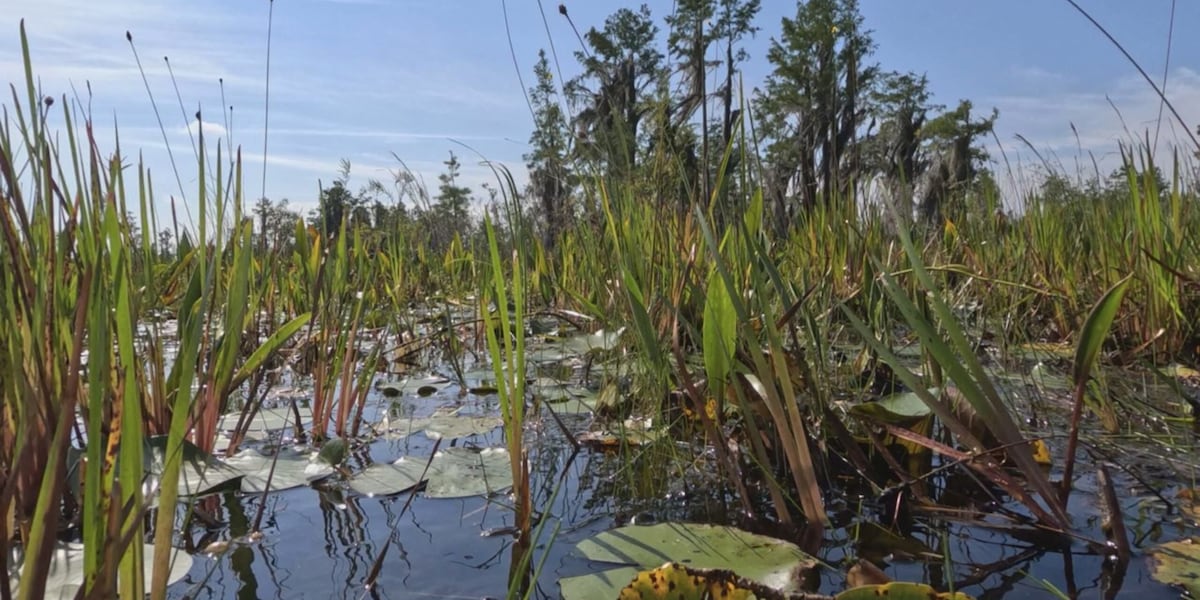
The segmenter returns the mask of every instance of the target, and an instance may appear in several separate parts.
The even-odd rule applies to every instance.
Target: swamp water
[[[375,434],[350,447],[340,471],[307,484],[266,494],[261,540],[247,541],[263,494],[231,490],[204,496],[197,505],[205,518],[193,519],[181,542],[194,556],[189,573],[170,588],[172,598],[502,598],[508,588],[513,543],[507,456],[484,475],[483,492],[464,490],[418,491],[410,504],[402,485],[373,487],[366,474],[401,459],[423,468],[441,430],[439,453],[471,455],[477,450],[505,445],[490,371],[483,364],[463,372],[463,385],[451,381],[453,370],[444,365],[432,374],[383,376],[369,394],[366,418]],[[1152,579],[1148,547],[1198,535],[1194,514],[1181,514],[1176,496],[1197,472],[1196,437],[1161,420],[1149,418],[1108,437],[1093,431],[1094,455],[1083,459],[1069,509],[1079,540],[1064,543],[1021,521],[1023,509],[999,495],[990,496],[962,469],[950,469],[926,482],[943,507],[914,510],[902,520],[891,510],[905,499],[873,497],[847,478],[825,494],[832,522],[814,554],[821,566],[809,573],[813,591],[832,595],[846,588],[845,570],[859,557],[871,557],[893,580],[926,582],[945,590],[949,584],[975,598],[1054,597],[1053,589],[1082,598],[1133,597],[1148,600],[1180,597],[1178,590]],[[584,356],[597,337],[581,336],[567,342],[533,344],[530,371],[557,372],[570,381],[560,385],[543,376],[529,390],[551,404],[559,419],[543,414],[526,425],[534,512],[545,524],[534,546],[533,566],[540,570],[531,595],[538,598],[562,598],[561,578],[600,573],[616,566],[580,557],[576,545],[600,533],[629,524],[690,523],[735,524],[757,533],[784,534],[767,524],[739,522],[739,505],[716,473],[716,460],[698,444],[679,439],[612,447],[592,443],[575,452],[564,428],[579,438],[600,427],[595,416],[596,386],[584,380],[599,379],[600,367]],[[1085,540],[1104,541],[1107,522],[1094,460],[1108,461],[1135,556],[1122,568],[1108,551]],[[292,434],[283,426],[289,399],[305,399],[305,380],[299,379],[272,395],[277,409],[265,412],[239,457],[291,444]],[[1066,406],[1043,401],[1034,424],[1046,425],[1053,466],[1061,463]],[[1036,369],[997,376],[1012,386],[1055,391],[1049,380],[1062,375],[1039,363]],[[392,543],[373,589],[363,590],[376,559],[389,536]],[[630,578],[614,574],[617,590]],[[1179,435],[1167,445],[1158,438]],[[649,442],[650,435],[629,438]]]

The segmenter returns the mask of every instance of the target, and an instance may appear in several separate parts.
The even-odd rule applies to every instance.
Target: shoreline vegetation
[[[853,488],[891,508],[879,519],[892,529],[916,511],[931,519],[949,514],[936,478],[962,472],[997,501],[960,519],[994,519],[1036,532],[1045,548],[1074,541],[1115,558],[1104,585],[1119,591],[1128,561],[1147,551],[1132,545],[1110,478],[1122,448],[1108,439],[1143,431],[1167,452],[1194,450],[1200,401],[1200,218],[1197,146],[1154,156],[1148,137],[1121,145],[1122,169],[1086,179],[1047,168],[1018,213],[1006,212],[984,142],[998,117],[963,101],[951,109],[932,103],[924,76],[882,72],[871,59],[875,47],[853,0],[812,0],[783,22],[767,58],[775,68],[751,102],[740,88],[741,40],[757,31],[758,0],[692,0],[660,24],[646,10],[619,9],[600,27],[579,33],[579,76],[558,85],[543,51],[528,96],[534,118],[525,188],[500,164],[481,222],[469,218],[473,192],[458,182],[459,159],[452,152],[435,191],[372,181],[357,192],[348,188],[349,163],[306,220],[283,202],[247,202],[240,151],[196,128],[194,224],[160,213],[155,181],[134,155],[97,146],[92,118],[75,98],[43,95],[22,23],[25,76],[4,104],[0,151],[0,548],[10,575],[0,582],[0,600],[44,597],[51,566],[70,541],[78,546],[78,598],[166,597],[192,542],[184,534],[209,508],[186,484],[190,465],[263,443],[246,435],[285,370],[311,383],[311,395],[280,407],[282,436],[315,452],[344,483],[356,476],[344,458],[373,440],[366,402],[390,368],[436,358],[466,390],[466,369],[477,364],[492,369],[511,487],[505,504],[514,514],[508,597],[529,597],[556,531],[534,498],[526,430],[533,423],[561,430],[577,452],[588,451],[540,393],[527,355],[541,317],[602,340],[620,368],[603,378],[622,400],[593,408],[599,423],[646,417],[667,440],[708,455],[740,522],[769,526],[812,556]],[[795,597],[731,571],[663,566],[656,577],[705,577],[704,584],[766,597]],[[1084,534],[1071,493],[1080,473],[1099,471],[1103,540]],[[1063,382],[1050,400],[999,377],[1037,363],[1057,365]],[[953,563],[945,581],[895,582],[894,590],[953,592]],[[362,584],[371,590],[389,553],[390,536]],[[1189,490],[1196,474],[1173,463],[1176,492]],[[236,543],[258,543],[266,502],[260,502],[251,535]],[[857,566],[848,583],[886,585]],[[1172,392],[1151,398],[1134,380],[1149,381]],[[443,468],[430,456],[417,482]],[[260,494],[272,494],[273,461]]]

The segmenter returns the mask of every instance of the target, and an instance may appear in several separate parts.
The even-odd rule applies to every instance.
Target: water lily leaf
[[[322,446],[316,459],[336,468],[341,465],[346,459],[349,453],[349,444],[344,438],[334,438],[325,442]]]
[[[857,546],[860,555],[864,557],[874,557],[897,556],[912,559],[941,560],[941,556],[929,546],[911,536],[902,536],[874,522],[865,522],[858,525],[857,538]]]
[[[640,569],[656,568],[666,562],[677,562],[696,569],[727,569],[748,580],[783,591],[794,590],[798,580],[796,572],[813,568],[816,561],[793,544],[781,540],[752,534],[732,527],[681,523],[662,523],[648,526],[632,525],[605,532],[583,541],[575,548],[574,553],[590,560],[635,566]],[[638,570],[619,572],[606,572],[561,579],[560,584],[564,600],[616,597]]]
[[[569,386],[549,379],[539,378],[530,389],[536,398],[541,402],[552,405],[552,409],[559,414],[578,414],[595,412],[597,404],[596,393],[582,386],[575,385]]]
[[[512,486],[512,476],[507,451],[502,448],[486,448],[478,451],[470,448],[455,447],[437,453],[431,461],[426,457],[404,457],[391,464],[373,465],[356,475],[350,482],[351,489],[362,494],[372,496],[383,496],[397,494],[409,490],[420,483],[427,461],[429,466],[426,476],[427,482],[425,493],[429,498],[453,498],[486,495],[504,490]]]
[[[412,378],[396,382],[378,383],[377,388],[387,397],[395,397],[410,394],[428,395],[436,392],[450,383],[448,379],[440,377],[425,377],[423,378]],[[427,393],[421,393],[423,389]]]
[[[508,451],[503,448],[485,448],[479,451],[468,448],[456,447],[440,451],[435,456],[430,466],[429,480],[425,492],[426,496],[432,498],[454,498],[492,494],[510,488],[513,483]]]
[[[358,493],[368,496],[389,496],[407,491],[418,485],[425,465],[425,460],[410,459],[406,457],[392,464],[374,464],[357,474],[350,482],[351,489]]]
[[[626,328],[622,327],[614,331],[599,330],[593,334],[572,336],[565,339],[559,344],[564,354],[570,356],[581,356],[592,352],[607,351],[616,348]]]
[[[65,543],[60,542],[51,553],[49,570],[45,583],[44,599],[73,599],[84,583],[84,547],[82,543],[69,542]],[[174,549],[171,556],[171,564],[168,576],[168,585],[184,578],[192,568],[193,558],[182,550]],[[19,595],[18,585],[24,557],[20,550],[13,550],[14,555],[9,557],[10,568],[8,573],[9,581],[14,596]],[[144,563],[144,576],[146,583],[151,580],[153,572],[153,562],[147,559]],[[153,556],[153,545],[144,545],[143,556]]]
[[[1148,550],[1151,566],[1151,576],[1156,580],[1167,584],[1179,586],[1194,597],[1200,597],[1200,539],[1186,539],[1164,543]]]
[[[890,395],[875,402],[865,402],[854,406],[849,410],[850,414],[858,416],[865,416],[881,422],[902,427],[909,427],[933,414],[928,405],[914,391]],[[937,387],[928,389],[930,394],[936,397],[941,391]]]
[[[961,592],[938,592],[932,587],[926,584],[903,582],[893,582],[882,584],[858,586],[834,595],[835,600],[876,600],[880,598],[887,598],[891,600],[971,600],[971,597]]]
[[[576,439],[580,443],[586,446],[599,449],[616,448],[627,445],[632,446],[638,446],[650,443],[660,438],[663,434],[662,430],[650,428],[647,421],[631,419],[626,419],[622,427],[611,430],[595,431],[587,431],[579,434]]]
[[[185,439],[182,448],[183,459],[180,472],[179,490],[180,496],[194,496],[206,494],[243,475]],[[165,467],[165,457],[167,436],[152,436],[146,442],[146,470],[151,481],[156,482],[160,480]]]
[[[493,416],[463,416],[456,412],[451,414],[436,414],[430,417],[420,418],[415,418],[408,422],[399,424],[405,431],[398,436],[403,437],[422,431],[431,439],[456,439],[490,432],[499,427],[503,427],[503,419]]]
[[[333,467],[321,461],[315,460],[315,453],[309,450],[297,448],[282,448],[277,451],[279,456],[274,465],[274,473],[271,477],[271,490],[279,491],[304,486],[328,476],[333,473]],[[270,455],[265,455],[254,449],[246,449],[225,460],[227,465],[245,474],[241,483],[241,491],[248,493],[260,493],[265,490],[274,457]]]
[[[289,406],[280,408],[260,409],[251,420],[248,430],[261,432],[278,430],[295,426],[295,416]],[[218,430],[225,431],[232,430],[237,426],[240,415],[240,410],[222,415],[218,424]],[[312,419],[311,409],[303,406],[297,407],[301,420],[301,424],[309,423]]]
[[[706,600],[716,598],[731,600],[742,600],[752,598],[752,592],[739,586],[735,575],[728,571],[709,571],[689,568],[677,563],[668,563],[656,569],[639,572],[627,586],[620,591],[619,600],[675,599],[682,600]]]

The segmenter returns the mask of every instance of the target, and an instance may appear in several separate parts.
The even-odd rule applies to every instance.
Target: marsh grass
[[[22,103],[15,89],[0,141],[0,181],[3,185],[2,227],[5,298],[0,316],[6,333],[0,366],[4,368],[0,438],[0,550],[7,561],[14,542],[22,552],[18,598],[41,598],[53,551],[64,531],[77,524],[84,546],[84,583],[80,593],[85,598],[164,596],[176,523],[183,441],[211,450],[217,419],[235,390],[262,366],[296,328],[284,328],[243,350],[243,340],[258,312],[250,290],[254,276],[250,222],[240,218],[240,184],[208,186],[208,177],[199,177],[196,244],[179,242],[174,263],[165,263],[149,242],[148,231],[155,230],[153,190],[146,170],[138,163],[137,197],[130,203],[125,182],[125,160],[119,149],[109,157],[102,156],[89,114],[78,115],[72,99],[44,97],[35,90],[31,54],[22,24],[21,35],[26,74],[26,99]],[[157,481],[145,477],[146,443],[156,434],[167,435],[164,468]],[[178,324],[174,339],[167,340],[159,323],[163,309],[171,310]],[[198,172],[206,173],[207,150],[201,133],[196,154]],[[52,133],[60,106],[66,146]],[[218,144],[215,181],[223,181],[222,150]],[[137,206],[141,233],[137,235],[128,209]],[[7,576],[0,584],[0,597],[13,597]],[[230,181],[240,181],[240,161],[234,158]],[[143,563],[153,563],[153,579],[143,582]],[[153,556],[143,555],[144,539],[153,539]],[[175,347],[174,359],[166,365],[166,345]],[[148,509],[154,495],[161,509]],[[77,121],[86,136],[76,139]],[[147,515],[154,524],[148,531],[143,525]],[[74,458],[74,447],[82,447],[82,458]]]
[[[775,223],[755,183],[762,178],[749,159],[727,173],[733,142],[710,182],[688,182],[671,202],[648,201],[662,191],[629,171],[582,163],[585,209],[547,246],[525,220],[525,199],[507,171],[494,167],[504,204],[486,218],[481,236],[453,236],[438,250],[413,225],[382,233],[344,223],[334,232],[296,223],[290,239],[256,242],[254,223],[242,213],[241,157],[219,141],[212,161],[202,132],[194,152],[198,177],[195,229],[180,235],[172,255],[151,243],[158,220],[151,176],[138,163],[136,192],[126,184],[126,156],[101,154],[88,116],[38,93],[22,26],[26,90],[14,92],[0,132],[0,330],[0,551],[7,561],[14,544],[24,552],[18,597],[40,598],[53,547],[68,524],[78,524],[85,547],[85,598],[163,596],[181,498],[177,485],[184,440],[212,450],[219,416],[239,404],[242,411],[228,451],[234,452],[270,386],[266,370],[285,348],[313,379],[311,439],[357,438],[368,391],[393,335],[404,348],[416,328],[410,310],[420,298],[448,304],[473,295],[496,384],[512,474],[517,543],[513,547],[508,596],[527,597],[546,556],[535,557],[547,519],[536,524],[526,426],[543,412],[526,390],[528,317],[539,303],[577,311],[607,329],[627,328],[610,368],[630,375],[627,411],[670,422],[681,398],[703,432],[695,446],[711,449],[742,514],[815,530],[830,526],[827,496],[836,491],[835,462],[843,455],[867,478],[861,438],[877,433],[846,416],[846,404],[873,400],[859,376],[883,362],[932,409],[945,436],[908,432],[906,440],[943,455],[1003,489],[1043,525],[1063,532],[1085,385],[1105,388],[1090,368],[1097,362],[1159,365],[1182,356],[1198,338],[1193,316],[1200,313],[1200,221],[1193,170],[1174,155],[1168,183],[1159,182],[1149,143],[1124,147],[1120,191],[1081,198],[1032,197],[1020,214],[999,218],[996,196],[964,196],[932,227],[895,230],[885,208],[850,198],[824,200],[789,223]],[[1059,490],[1033,461],[1020,407],[1007,401],[979,354],[983,336],[994,334],[1003,353],[1029,341],[1071,342],[1078,347],[1067,475]],[[467,336],[447,311],[431,343],[443,342],[460,383],[465,384]],[[166,467],[157,490],[144,475],[145,443],[154,435],[167,435]],[[678,156],[656,155],[654,175],[678,177]],[[919,372],[897,354],[898,346],[916,341],[922,346]],[[735,179],[740,193],[729,209],[715,200]],[[896,480],[926,477],[893,460]],[[855,346],[854,356],[833,360],[835,346]],[[739,122],[737,148],[755,146]],[[1000,452],[1023,474],[1021,481],[1001,464]],[[143,582],[141,563],[154,562],[154,577]],[[173,334],[162,324],[163,313],[177,321]],[[53,135],[59,113],[66,140]],[[153,555],[142,555],[145,539],[155,542]],[[14,595],[4,579],[0,600]]]

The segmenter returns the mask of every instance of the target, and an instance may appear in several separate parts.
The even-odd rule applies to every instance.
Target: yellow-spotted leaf
[[[834,600],[874,600],[885,597],[889,600],[972,600],[971,597],[961,592],[938,592],[931,586],[924,584],[905,582],[893,582],[885,584],[859,586],[844,591],[836,595]]]
[[[752,592],[738,586],[731,572],[723,571],[714,573],[688,568],[678,563],[666,563],[657,569],[642,571],[620,592],[619,600],[642,600],[657,599],[688,600],[720,599],[733,600],[746,600],[752,597]]]

